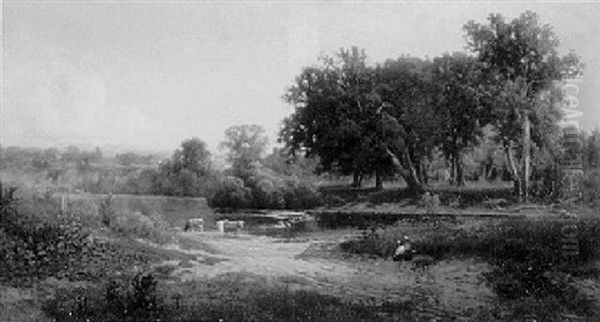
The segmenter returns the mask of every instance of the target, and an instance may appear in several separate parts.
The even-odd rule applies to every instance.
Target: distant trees
[[[181,196],[204,196],[209,194],[214,181],[217,180],[212,169],[211,155],[203,141],[198,138],[193,138],[182,141],[180,149],[175,150],[172,156],[171,160],[166,160],[160,165],[158,170],[150,180],[152,183],[152,192],[158,194]],[[146,174],[147,177],[152,174]]]
[[[115,159],[118,164],[126,166],[137,165],[147,165],[152,162],[153,156],[151,155],[142,155],[132,152],[126,152],[120,153],[115,155]]]

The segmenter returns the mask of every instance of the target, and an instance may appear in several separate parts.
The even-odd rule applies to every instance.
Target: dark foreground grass
[[[63,289],[54,298],[44,304],[45,311],[51,317],[61,321],[84,321],[88,319],[92,321],[220,321],[343,321],[380,320],[384,318],[411,321],[410,312],[415,308],[409,303],[387,303],[376,305],[345,302],[338,298],[309,290],[292,290],[280,284],[274,284],[261,277],[244,274],[225,274],[210,280],[173,283],[162,283],[146,275],[135,275],[129,284],[125,279],[83,289]]]
[[[482,259],[493,265],[492,271],[484,273],[490,287],[503,299],[509,302],[514,312],[532,312],[543,320],[561,320],[560,314],[574,314],[578,316],[600,318],[600,312],[596,300],[582,293],[574,284],[575,279],[588,278],[598,278],[600,271],[597,262],[600,258],[600,221],[587,219],[566,218],[564,219],[507,219],[465,227],[434,222],[426,230],[421,230],[413,245],[417,253],[430,256],[437,260],[449,258],[474,257]],[[399,224],[385,229],[367,231],[361,238],[340,244],[343,251],[387,257],[392,254],[397,239],[405,233],[414,236],[415,230],[411,231],[408,225]],[[526,302],[531,304],[526,306],[519,305]]]

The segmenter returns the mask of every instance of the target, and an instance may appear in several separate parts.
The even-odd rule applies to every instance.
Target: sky
[[[511,19],[528,9],[537,12],[542,22],[550,24],[561,42],[562,54],[574,50],[587,66],[578,96],[582,113],[579,123],[585,131],[600,125],[600,3],[572,2],[413,2],[409,1],[363,2],[302,2],[98,1],[92,2],[70,1],[29,2],[3,0],[2,5],[2,93],[0,109],[0,144],[39,147],[75,145],[88,146],[112,146],[161,151],[173,151],[185,138],[198,137],[207,143],[210,150],[217,153],[227,127],[239,124],[257,124],[264,127],[271,143],[275,143],[281,120],[293,112],[293,108],[281,99],[303,67],[316,64],[318,55],[331,53],[342,47],[358,46],[365,49],[371,64],[404,54],[431,58],[446,52],[464,51],[465,43],[462,27],[469,19],[484,23],[489,13],[500,13]]]

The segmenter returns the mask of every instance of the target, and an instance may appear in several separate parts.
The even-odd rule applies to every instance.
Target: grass
[[[410,312],[415,308],[410,302],[377,304],[353,303],[345,302],[338,298],[308,290],[293,290],[280,284],[272,284],[267,278],[246,274],[233,274],[224,274],[209,280],[170,284],[163,283],[146,274],[139,274],[127,279],[114,280],[99,286],[91,286],[84,289],[78,288],[62,289],[51,299],[44,303],[44,308],[49,316],[61,321],[102,320],[137,321],[166,321],[338,321],[381,320],[382,314],[401,320],[410,321]]]
[[[208,206],[205,198],[178,197],[125,195],[113,194],[111,198],[112,204],[117,212],[129,213],[140,212],[144,215],[149,216],[153,214],[159,214],[165,222],[172,227],[177,228],[183,228],[188,218],[203,218],[206,226],[215,226],[215,214]],[[68,195],[69,205],[84,201],[90,201],[98,204],[109,195],[94,195],[84,194],[82,195]]]
[[[511,305],[513,311],[526,310],[533,312],[543,320],[562,313],[570,313],[580,316],[600,318],[600,309],[589,296],[582,293],[573,283],[577,279],[596,277],[600,275],[600,267],[596,264],[600,257],[600,221],[588,219],[575,220],[535,219],[504,219],[498,221],[466,226],[437,222],[417,228],[405,223],[401,223],[385,229],[372,229],[365,232],[361,238],[341,243],[341,249],[347,252],[387,257],[391,255],[395,247],[395,243],[401,235],[419,236],[412,244],[417,253],[431,256],[437,260],[461,257],[476,257],[487,261],[494,266],[491,271],[484,273],[490,287]],[[565,253],[565,227],[577,233],[569,243],[570,247],[575,247],[577,253],[571,256]],[[528,307],[519,306],[518,301],[525,300],[535,304]]]

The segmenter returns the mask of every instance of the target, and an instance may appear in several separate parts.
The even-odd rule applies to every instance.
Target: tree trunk
[[[450,180],[450,184],[452,185],[456,184],[456,159],[454,155],[451,155],[451,167]]]
[[[505,152],[507,157],[507,161],[511,174],[514,184],[514,190],[513,192],[517,197],[520,203],[522,198],[521,183],[520,176],[517,169],[516,165],[513,159],[512,151],[510,147],[510,143],[505,143],[504,146]]]
[[[353,180],[352,187],[353,187],[357,188],[361,186],[360,176],[360,172],[355,170],[353,173]]]
[[[424,185],[428,185],[429,176],[429,172],[430,168],[429,164],[425,165],[422,161],[421,163],[421,181]]]
[[[383,188],[383,182],[381,172],[379,168],[376,168],[375,172],[376,180],[375,189],[378,190],[382,190]]]
[[[529,198],[530,178],[530,126],[531,128],[530,121],[528,115],[525,115],[525,118],[523,128],[523,164],[524,162],[522,177],[521,181],[522,183],[522,190],[524,197],[525,201],[527,202]]]
[[[464,177],[462,160],[459,152],[455,152],[455,156],[454,157],[456,164],[456,182],[457,186],[464,186],[465,184]]]
[[[403,152],[403,158],[405,162],[406,167],[404,167],[397,156],[388,149],[386,149],[387,154],[390,156],[394,165],[398,170],[403,178],[406,182],[408,186],[408,189],[417,194],[421,193],[426,190],[419,180],[416,173],[417,173],[411,160],[407,148],[404,148],[402,152]]]

